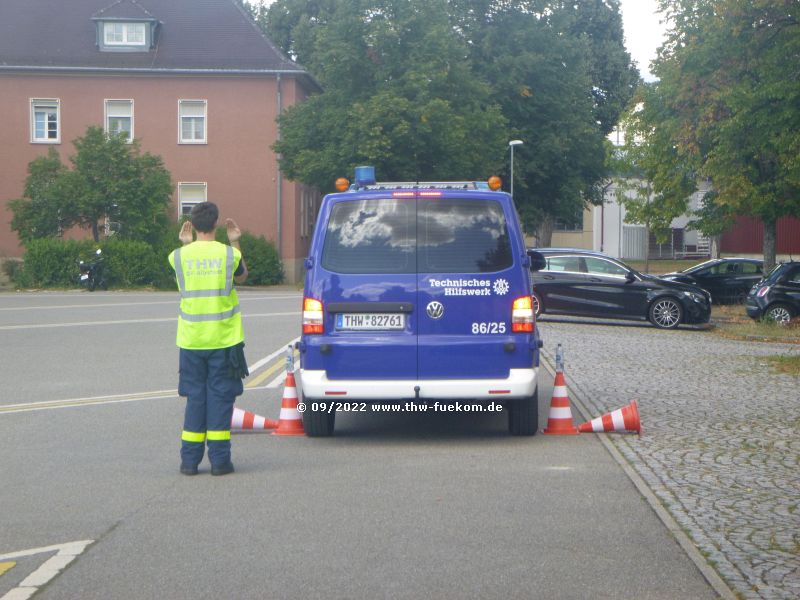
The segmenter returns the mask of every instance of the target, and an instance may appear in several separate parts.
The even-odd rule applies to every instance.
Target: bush
[[[3,259],[3,271],[11,282],[16,282],[21,276],[21,272],[24,266],[24,262],[22,260],[14,258]]]
[[[60,240],[49,238],[42,238],[29,241],[27,246],[23,268],[17,272],[13,282],[20,287],[77,287],[79,273],[78,262],[81,258],[85,260],[91,256],[96,248],[93,241]]]
[[[79,287],[79,260],[91,261],[95,258],[97,244],[91,240],[60,240],[49,238],[42,238],[28,242],[23,265],[7,272],[16,286],[24,288],[37,287],[53,287],[62,288]],[[161,287],[174,287],[174,276],[167,260],[168,250],[160,254],[160,249],[141,241],[112,238],[100,244],[104,261],[103,274],[109,287],[133,287],[155,285]]]
[[[176,289],[175,276],[167,256],[180,245],[178,238],[180,223],[165,230],[158,241],[152,245],[142,241],[122,239],[115,237],[106,240],[100,244],[104,261],[104,276],[109,287],[124,287],[154,286],[160,289]],[[6,261],[4,268],[12,281],[17,287],[27,288],[36,287],[78,287],[78,260],[92,260],[98,245],[91,240],[65,240],[49,238],[41,238],[30,241],[27,246],[24,262]],[[257,237],[243,232],[240,242],[249,272],[247,283],[253,285],[272,285],[282,282],[284,275],[282,265],[275,247],[262,236]],[[218,228],[216,236],[220,241],[227,242],[226,228]]]
[[[245,232],[242,236],[240,242],[242,253],[249,271],[249,275],[246,283],[252,285],[273,285],[281,283],[284,278],[283,266],[275,246],[261,235],[257,237]]]
[[[156,251],[151,245],[141,241],[112,238],[103,243],[102,247],[104,259],[104,275],[109,286],[114,287],[130,287],[145,286],[154,284],[154,276],[158,270],[157,262],[160,258],[166,263],[166,257],[157,257]]]
[[[241,251],[248,269],[249,275],[245,285],[273,285],[281,283],[284,277],[283,267],[276,248],[272,242],[268,241],[262,236],[257,237],[247,232],[243,232],[240,241]],[[227,244],[227,233],[226,228],[221,226],[216,229],[215,236],[216,240]]]

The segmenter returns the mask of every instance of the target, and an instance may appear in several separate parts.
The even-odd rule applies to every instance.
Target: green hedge
[[[48,238],[43,238],[30,241],[27,245],[23,267],[15,272],[13,282],[18,286],[23,288],[38,287],[77,287],[79,274],[78,261],[82,259],[86,260],[92,256],[96,248],[92,241],[59,240]]]
[[[161,289],[175,289],[175,277],[167,258],[170,252],[179,246],[178,235],[181,225],[175,225],[165,231],[161,240],[153,245],[140,241],[112,238],[99,243],[104,261],[104,276],[109,287],[123,288],[151,286]],[[65,240],[42,238],[30,242],[27,246],[23,264],[6,265],[6,271],[14,284],[21,288],[42,288],[53,287],[62,288],[79,287],[78,261],[82,259],[88,261],[94,258],[98,244],[90,240]],[[247,281],[248,285],[273,285],[283,281],[283,269],[275,247],[261,236],[257,237],[243,232],[240,244],[250,273]],[[227,239],[224,228],[216,234],[223,243]]]
[[[242,232],[240,243],[241,249],[249,274],[245,285],[275,285],[283,282],[284,276],[283,267],[276,248],[273,243],[268,241],[262,236],[257,237],[247,232]],[[227,233],[226,228],[221,226],[217,228],[215,235],[218,242],[227,243]]]

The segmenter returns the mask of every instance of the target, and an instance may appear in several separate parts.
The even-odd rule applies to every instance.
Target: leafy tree
[[[54,188],[64,171],[64,167],[55,148],[50,147],[47,156],[37,158],[29,163],[23,198],[12,200],[8,203],[13,215],[11,223],[12,230],[16,231],[21,242],[26,245],[35,238],[59,236],[64,224],[59,204],[57,200],[58,194]]]
[[[614,121],[622,108],[600,103],[605,97],[630,97],[630,90],[614,87],[614,91],[602,90],[593,80],[605,78],[590,55],[596,50],[588,26],[591,21],[582,11],[599,8],[590,2],[546,3],[512,2],[508,6],[484,5],[488,13],[473,24],[480,29],[476,36],[481,42],[474,46],[473,61],[483,76],[489,80],[511,126],[509,136],[525,140],[525,145],[517,148],[515,158],[515,198],[527,230],[538,229],[539,244],[549,245],[555,218],[572,219],[586,204],[602,202],[603,181],[606,174],[604,139]],[[618,7],[602,3],[605,11],[617,11],[618,43],[617,53],[628,77],[635,77],[622,44]]]
[[[134,239],[152,243],[159,239],[162,230],[168,223],[167,209],[172,190],[169,172],[164,167],[161,158],[141,151],[138,142],[129,143],[121,136],[108,136],[100,127],[89,127],[85,135],[73,141],[77,153],[70,158],[72,170],[63,166],[55,151],[30,163],[24,198],[9,203],[13,213],[12,227],[24,243],[34,238],[58,236],[63,229],[76,226],[90,229],[94,240],[100,241],[100,225],[106,218],[118,224],[118,234],[121,238]]]
[[[718,193],[715,189],[705,193],[702,199],[700,209],[692,212],[693,219],[687,223],[687,228],[699,231],[711,240],[711,254],[713,258],[720,258],[720,243],[722,234],[734,224],[735,218],[730,205],[722,204],[717,201]]]
[[[287,176],[329,190],[337,176],[350,173],[356,164],[373,164],[383,179],[456,179],[486,177],[499,167],[503,159],[505,120],[492,100],[490,87],[473,76],[465,59],[468,50],[463,40],[452,34],[445,0],[325,2],[315,3],[311,12],[303,13],[308,3],[297,0],[281,0],[270,7],[269,34],[305,64],[325,87],[325,93],[291,107],[280,119],[282,138],[275,146]]]
[[[579,0],[572,2],[517,0],[278,0],[266,11],[262,2],[254,13],[273,41],[314,74],[326,92],[290,108],[280,120],[282,139],[274,147],[282,156],[282,167],[288,176],[327,190],[337,177],[361,163],[374,164],[382,179],[458,179],[482,177],[507,170],[508,139],[525,139],[515,163],[515,189],[517,204],[529,228],[560,216],[572,216],[588,201],[597,200],[604,171],[603,140],[632,91],[636,76],[623,45],[618,0]]]
[[[731,213],[759,218],[764,225],[764,251],[765,270],[775,263],[776,220],[783,216],[800,216],[800,86],[796,64],[800,64],[800,23],[795,3],[772,0],[660,0],[661,9],[674,25],[654,64],[654,74],[661,80],[641,97],[645,108],[633,119],[634,127],[650,158],[661,157],[661,166],[642,165],[657,194],[674,194],[669,185],[676,180],[695,182],[700,177],[710,178],[717,194],[710,199]]]

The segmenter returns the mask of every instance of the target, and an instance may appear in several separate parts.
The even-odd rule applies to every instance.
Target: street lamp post
[[[525,143],[521,140],[510,140],[508,144],[510,148],[510,193],[513,199],[514,177],[514,147]]]

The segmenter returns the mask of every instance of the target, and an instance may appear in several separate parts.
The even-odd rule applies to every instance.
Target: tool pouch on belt
[[[244,354],[244,342],[241,343],[226,349],[227,360],[228,360],[230,376],[237,379],[243,379],[249,375],[249,372]]]

